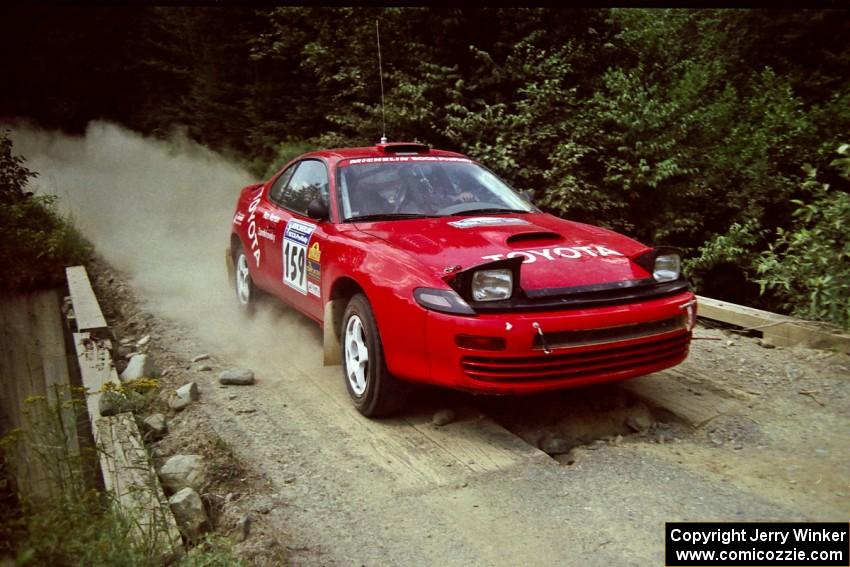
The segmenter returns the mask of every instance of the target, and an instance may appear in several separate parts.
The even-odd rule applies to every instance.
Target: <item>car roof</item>
[[[398,155],[422,155],[446,157],[467,157],[460,153],[430,148],[421,144],[409,142],[393,142],[395,143],[378,144],[374,146],[347,148],[338,148],[314,151],[304,155],[303,157],[320,157],[333,162],[337,162],[347,159],[355,158],[384,157]]]

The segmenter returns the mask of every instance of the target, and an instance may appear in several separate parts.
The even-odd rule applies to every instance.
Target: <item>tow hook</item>
[[[537,322],[533,322],[533,327],[537,332],[540,337],[541,343],[542,348],[543,346],[543,352],[548,355],[552,352],[548,345],[544,334],[541,325]]]
[[[696,324],[696,299],[692,299],[679,307],[681,310],[685,310],[687,315],[687,330],[692,331]]]

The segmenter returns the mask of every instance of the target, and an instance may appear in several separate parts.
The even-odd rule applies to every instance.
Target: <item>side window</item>
[[[285,170],[274,182],[269,192],[269,198],[276,203],[281,203],[284,191],[298,164],[296,163]]]
[[[282,197],[279,201],[281,205],[293,211],[304,214],[310,202],[314,199],[320,197],[328,202],[328,175],[325,165],[319,160],[305,160],[299,163],[297,168],[291,177]]]

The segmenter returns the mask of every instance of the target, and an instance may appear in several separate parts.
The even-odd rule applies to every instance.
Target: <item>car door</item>
[[[296,168],[297,164],[293,164],[281,172],[277,177],[273,179],[266,199],[260,201],[254,214],[256,225],[256,237],[260,252],[259,274],[255,277],[255,282],[268,291],[275,292],[275,288],[280,280],[281,268],[280,246],[279,242],[283,232],[282,226],[286,224],[281,214],[280,202],[284,191]]]
[[[270,192],[269,200],[274,210],[268,212],[282,219],[278,222],[273,244],[277,258],[274,265],[278,266],[275,293],[287,302],[316,320],[320,320],[322,315],[321,264],[321,255],[326,236],[325,228],[322,224],[308,217],[306,213],[308,205],[313,199],[321,198],[328,202],[329,182],[327,167],[322,160],[307,158],[295,164],[293,172],[280,192]]]

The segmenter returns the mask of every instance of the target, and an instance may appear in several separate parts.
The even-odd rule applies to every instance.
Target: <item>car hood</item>
[[[358,229],[384,241],[391,247],[409,253],[440,278],[449,279],[457,272],[493,261],[515,257],[523,257],[520,286],[527,290],[590,285],[646,278],[650,275],[630,259],[648,250],[645,245],[606,229],[561,219],[544,213],[467,217],[447,217],[358,223]]]

